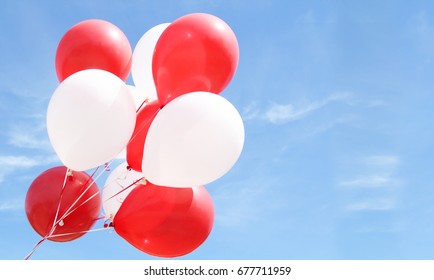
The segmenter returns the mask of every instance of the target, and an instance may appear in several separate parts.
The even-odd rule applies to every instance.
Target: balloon
[[[138,112],[136,121],[136,125],[132,136],[127,146],[126,151],[126,159],[130,167],[138,172],[142,172],[142,161],[143,155],[144,145],[150,125],[157,114],[160,110],[160,104],[157,99],[153,101],[148,103]]]
[[[132,49],[128,40],[124,33],[118,27],[107,21],[95,19],[80,22],[67,31],[61,39],[57,48],[55,60],[56,70],[59,81],[61,82],[72,74],[81,70],[90,69],[99,69],[109,71],[124,81],[128,78],[131,68]]]
[[[173,188],[154,185],[148,182],[146,185],[137,186],[124,201],[114,219],[114,228],[117,233],[136,248],[148,254],[155,256],[168,258],[181,256],[191,252],[200,246],[207,238],[212,230],[214,219],[214,207],[210,195],[203,186],[191,188]]]
[[[72,171],[67,177],[67,168],[63,166],[59,166],[47,170],[41,174],[33,181],[28,190],[25,201],[25,209],[27,217],[32,227],[39,235],[52,241],[63,242],[74,240],[84,235],[94,224],[98,218],[101,207],[101,199],[99,195],[99,189],[91,177],[84,172],[78,172]],[[71,214],[63,217],[68,212]],[[54,232],[52,230],[54,224]]]
[[[117,156],[126,146],[134,130],[136,115],[134,102],[124,82],[116,76],[104,70],[91,69],[78,72],[65,79],[57,88],[51,98],[47,111],[47,129],[51,144],[64,165],[76,171],[81,171],[96,167],[109,161]]]
[[[153,120],[146,137],[142,161],[142,170],[147,180],[155,184],[176,187],[187,187],[207,184],[221,177],[235,164],[241,153],[244,142],[244,128],[242,119],[235,107],[222,96],[206,92],[195,92],[183,95],[173,100],[161,109]]]
[[[128,195],[136,186],[141,184],[141,181],[144,177],[142,173],[137,172],[133,170],[128,166],[126,162],[123,162],[110,173],[102,190],[102,200],[104,212],[107,219],[113,220],[121,205],[125,199]]]
[[[136,87],[145,92],[146,96],[153,100],[153,99],[157,99],[157,95],[153,78],[152,71],[152,59],[154,51],[155,46],[161,34],[167,27],[170,23],[164,23],[153,27],[144,34],[140,39],[135,47],[133,52],[132,61],[131,72],[133,81]]]
[[[158,97],[163,106],[178,96],[186,93],[198,91],[205,91],[218,94],[226,87],[234,75],[238,65],[239,55],[239,49],[236,37],[232,30],[224,21],[213,15],[201,13],[184,15],[171,23],[164,31],[156,44],[152,64],[153,75]]]

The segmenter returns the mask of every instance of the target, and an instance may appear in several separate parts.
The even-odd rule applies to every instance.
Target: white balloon
[[[235,107],[222,96],[207,92],[194,92],[179,96],[163,107],[156,116],[149,129],[145,143],[142,164],[142,170],[147,180],[157,185],[176,187],[192,187],[207,184],[219,178],[229,171],[239,158],[244,144],[244,128],[242,119]]]
[[[140,39],[136,45],[133,52],[132,61],[131,72],[133,81],[136,87],[142,92],[150,99],[157,99],[157,95],[152,72],[152,60],[155,46],[160,36],[170,23],[164,23],[153,27],[146,32]]]
[[[47,111],[47,130],[52,145],[63,164],[73,170],[82,171],[104,164],[114,158],[125,148],[131,137],[135,126],[136,116],[134,101],[125,83],[112,73],[97,69],[89,69],[75,73],[63,81],[56,89],[50,100]]]
[[[145,176],[141,173],[128,168],[127,162],[123,162],[110,173],[102,190],[102,200],[104,212],[107,219],[113,220],[115,216],[122,204],[125,199],[128,195],[134,188],[136,186],[143,183],[142,178]]]

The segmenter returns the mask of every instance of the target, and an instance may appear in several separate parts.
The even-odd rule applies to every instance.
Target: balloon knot
[[[104,224],[104,228],[113,228],[114,226],[113,222],[109,222],[111,223],[106,223]]]

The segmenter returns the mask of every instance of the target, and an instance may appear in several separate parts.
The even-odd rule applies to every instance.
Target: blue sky
[[[203,245],[183,259],[434,259],[434,184],[432,179],[434,160],[434,5],[429,1],[249,1],[243,0],[197,1],[107,1],[97,0],[75,1],[6,1],[2,2],[0,13],[0,191],[0,259],[23,259],[40,238],[33,230],[27,220],[24,209],[25,194],[32,181],[42,172],[60,163],[49,141],[45,125],[46,112],[49,100],[58,84],[54,66],[54,57],[59,40],[70,27],[85,19],[98,18],[112,22],[125,33],[133,47],[147,30],[161,23],[170,22],[188,13],[203,12],[215,15],[226,21],[236,34],[240,48],[240,63],[233,80],[222,94],[238,109],[244,121],[246,135],[244,149],[237,163],[225,176],[206,186],[214,201],[216,217],[212,233]],[[44,242],[31,259],[156,259],[134,248],[113,231],[91,232],[77,240],[65,243]],[[104,177],[97,184],[104,185]]]

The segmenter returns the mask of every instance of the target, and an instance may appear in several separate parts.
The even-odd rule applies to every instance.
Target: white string
[[[96,178],[92,178],[92,181],[87,187],[80,195],[72,204],[59,220],[59,221],[64,219],[68,216],[79,207],[84,204],[85,203],[83,203],[72,210],[71,210],[78,202],[83,196],[95,183],[109,167],[113,160],[106,164],[104,168]],[[97,194],[99,194],[99,188],[96,193],[92,196],[92,198]],[[88,198],[88,200],[86,202],[90,200]]]
[[[65,218],[71,214],[75,211],[80,207],[91,200],[92,199],[96,196],[99,195],[99,190],[96,192],[91,196],[79,205],[70,211],[65,215],[64,216],[61,220]]]
[[[110,227],[105,227],[103,228],[95,229],[91,230],[83,231],[68,233],[58,234],[52,235],[48,235],[46,236],[38,242],[30,252],[25,256],[24,260],[28,260],[33,254],[40,245],[46,240],[50,238],[60,237],[69,235],[78,234],[84,234],[90,232],[94,232],[106,230],[110,229]]]
[[[61,203],[65,187],[66,187],[67,178],[70,173],[71,172],[69,168],[67,168],[65,173],[64,180],[62,187],[60,196],[54,220],[53,219],[53,224],[48,234],[49,235],[50,235],[54,232],[58,222],[57,221],[57,220],[60,210]]]
[[[58,234],[55,234],[47,237],[46,239],[60,237],[71,235],[78,234],[93,232],[96,232],[111,229],[108,227],[103,227],[105,228],[101,228],[89,230],[74,232]]]

